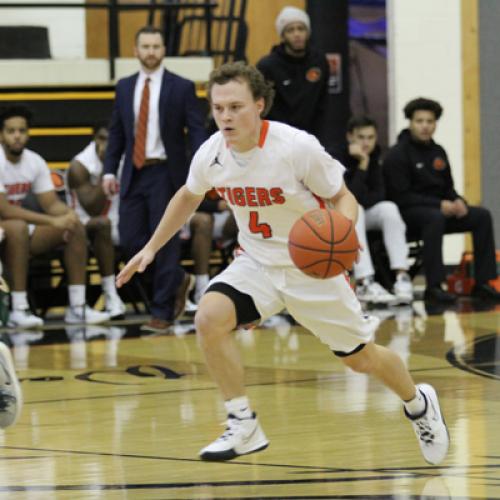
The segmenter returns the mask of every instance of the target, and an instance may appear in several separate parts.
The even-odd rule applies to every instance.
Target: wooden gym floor
[[[281,317],[273,318],[264,328],[236,333],[245,360],[248,392],[271,444],[267,450],[226,463],[205,463],[196,458],[199,449],[220,435],[225,416],[222,401],[208,376],[187,318],[172,336],[140,336],[137,318],[105,327],[66,328],[62,325],[39,332],[8,332],[3,339],[10,339],[26,402],[19,423],[0,434],[0,498],[19,499],[374,499],[491,499],[500,498],[500,311],[463,299],[457,307],[448,311],[430,310],[418,301],[411,307],[377,311],[383,320],[376,340],[400,353],[417,381],[426,381],[436,386],[452,437],[450,456],[440,467],[430,466],[423,461],[410,425],[403,416],[400,401],[377,382],[346,370],[332,354],[309,333]]]

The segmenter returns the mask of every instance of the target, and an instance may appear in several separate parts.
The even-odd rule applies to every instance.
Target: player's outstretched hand
[[[116,279],[116,286],[119,288],[124,284],[128,282],[136,272],[142,273],[146,268],[153,260],[155,256],[155,253],[145,247],[133,257],[125,266],[118,275]]]

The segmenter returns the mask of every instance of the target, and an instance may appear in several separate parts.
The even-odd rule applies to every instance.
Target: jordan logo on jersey
[[[218,187],[216,190],[222,198],[226,200],[229,204],[237,206],[259,207],[269,206],[275,204],[279,205],[284,204],[286,200],[283,194],[282,189],[277,187],[273,188],[253,187],[248,186],[246,187]]]
[[[215,158],[209,166],[210,167],[217,165],[219,165],[221,167],[223,166],[221,162],[219,160],[219,154],[217,154]]]

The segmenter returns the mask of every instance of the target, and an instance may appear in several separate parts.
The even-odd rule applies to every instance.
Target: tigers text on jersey
[[[308,211],[321,205],[319,198],[328,199],[336,195],[343,183],[344,167],[330,156],[313,136],[287,125],[271,121],[262,121],[259,145],[251,153],[235,154],[228,148],[222,134],[218,131],[204,143],[194,156],[186,184],[189,191],[201,195],[214,187],[230,206],[235,215],[239,230],[239,243],[246,252],[262,264],[276,266],[289,266],[293,265],[288,253],[287,243],[289,231],[297,219]]]
[[[0,192],[4,192],[9,202],[17,205],[21,205],[23,201],[30,192],[38,194],[54,190],[54,186],[51,177],[49,168],[44,159],[38,154],[28,149],[24,149],[18,163],[11,163],[6,157],[3,148],[0,146]]]

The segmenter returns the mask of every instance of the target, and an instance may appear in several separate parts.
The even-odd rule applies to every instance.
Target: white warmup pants
[[[359,241],[363,247],[363,251],[360,254],[359,262],[354,265],[354,274],[356,281],[374,275],[375,273],[368,245],[366,234],[367,230],[381,230],[383,234],[383,241],[388,254],[391,269],[408,269],[408,249],[406,239],[406,226],[396,205],[390,201],[382,201],[365,210],[360,205],[358,208],[358,220],[356,226],[356,230]]]

